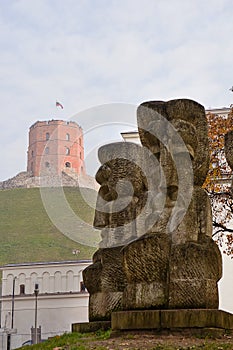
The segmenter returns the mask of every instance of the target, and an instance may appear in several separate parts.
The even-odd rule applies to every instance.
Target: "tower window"
[[[46,141],[48,141],[50,137],[50,135],[47,131],[46,136]]]
[[[66,140],[69,141],[70,141],[70,134],[68,132],[66,135]]]
[[[50,167],[50,163],[49,162],[45,162],[45,167],[48,168]]]
[[[34,154],[33,150],[32,149],[31,154],[32,158]]]
[[[82,153],[80,151],[80,159],[82,159]]]
[[[65,167],[70,168],[71,168],[71,163],[70,162],[66,162],[65,165]]]
[[[81,147],[82,143],[81,138],[79,138],[79,144]]]
[[[70,150],[67,146],[66,151],[66,155],[70,155]]]
[[[49,147],[46,147],[45,150],[45,154],[49,154]]]

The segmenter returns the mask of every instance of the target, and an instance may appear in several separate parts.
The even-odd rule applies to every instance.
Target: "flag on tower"
[[[60,107],[62,110],[64,108],[62,104],[57,101],[56,102],[56,107]]]

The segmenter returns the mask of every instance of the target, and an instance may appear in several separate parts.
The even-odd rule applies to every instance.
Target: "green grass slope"
[[[176,335],[174,334],[164,335],[142,332],[135,333],[125,332],[119,333],[117,337],[116,335],[111,336],[111,330],[105,331],[100,330],[95,333],[84,333],[82,334],[78,333],[64,334],[61,336],[56,336],[42,343],[34,345],[21,347],[20,350],[90,350],[127,350],[188,350],[232,350],[232,341],[230,336],[217,339],[211,339],[210,337],[190,336],[181,333]]]
[[[70,239],[59,231],[50,220],[43,205],[39,188],[35,188],[27,189],[23,188],[21,189],[16,189],[0,191],[0,264],[45,261],[53,261],[87,259],[91,258],[96,248],[80,244]],[[92,224],[94,213],[94,209],[87,205],[78,188],[68,187],[64,189],[65,196],[70,206],[77,216],[87,223]],[[96,193],[91,190],[87,190],[90,198],[95,202]],[[72,253],[75,249],[80,251],[77,256]],[[53,193],[59,189],[48,189]],[[81,228],[77,227],[77,231]]]

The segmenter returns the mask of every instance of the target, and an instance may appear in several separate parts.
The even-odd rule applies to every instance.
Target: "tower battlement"
[[[66,121],[54,119],[50,119],[52,120],[42,121],[37,121],[33,124],[31,125],[30,129],[36,128],[37,127],[41,127],[49,125],[67,125],[75,127],[77,127],[77,126],[82,129],[76,122],[72,121]]]

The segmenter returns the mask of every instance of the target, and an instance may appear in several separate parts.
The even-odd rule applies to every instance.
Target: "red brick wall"
[[[40,176],[42,172],[54,172],[58,174],[63,170],[67,170],[77,173],[75,174],[85,173],[83,138],[82,128],[76,122],[67,122],[60,120],[51,120],[49,121],[38,121],[30,127],[29,134],[28,159],[27,166],[27,171],[32,173],[33,176]],[[46,141],[46,134],[49,133],[49,139]],[[70,164],[70,168],[66,166]]]

